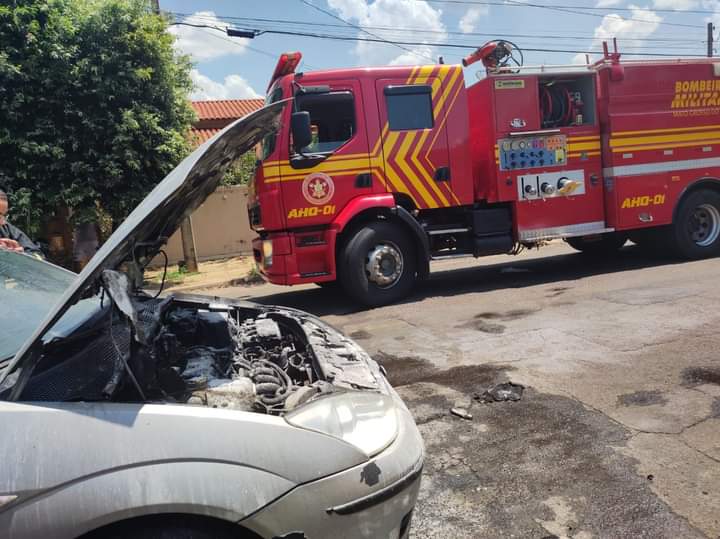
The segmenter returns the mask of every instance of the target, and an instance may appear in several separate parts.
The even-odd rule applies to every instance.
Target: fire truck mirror
[[[312,141],[311,120],[309,111],[299,111],[293,113],[291,117],[291,129],[293,140],[293,145],[300,154],[302,149],[309,145]]]

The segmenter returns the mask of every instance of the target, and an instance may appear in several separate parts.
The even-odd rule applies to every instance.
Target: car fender
[[[160,462],[131,467],[81,479],[30,498],[17,506],[0,513],[0,528],[15,539],[36,539],[38,530],[52,530],[53,539],[74,538],[105,525],[135,517],[163,513],[176,513],[208,516],[232,522],[245,518],[296,486],[293,482],[265,471],[225,462],[199,460],[176,462]]]

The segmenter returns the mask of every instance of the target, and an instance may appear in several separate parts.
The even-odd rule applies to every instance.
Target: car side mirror
[[[291,114],[291,130],[293,138],[293,144],[295,149],[298,153],[302,153],[302,149],[311,144],[312,140],[311,123],[310,113],[307,111],[298,111]]]

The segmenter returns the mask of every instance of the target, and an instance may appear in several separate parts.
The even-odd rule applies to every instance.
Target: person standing
[[[9,223],[7,217],[9,210],[9,202],[7,194],[0,189],[0,249],[10,250],[43,257],[40,247],[29,238],[23,231]]]

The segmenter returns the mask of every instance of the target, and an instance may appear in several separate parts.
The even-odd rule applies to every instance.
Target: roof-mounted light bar
[[[294,72],[300,62],[302,55],[300,52],[290,52],[281,54],[268,86],[268,90],[277,79],[281,77]]]

